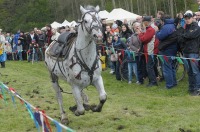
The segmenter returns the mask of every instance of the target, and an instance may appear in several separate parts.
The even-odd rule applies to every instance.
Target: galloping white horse
[[[80,6],[80,10],[82,14],[82,19],[80,24],[78,28],[78,35],[74,42],[72,47],[70,50],[68,57],[64,60],[58,60],[52,59],[52,57],[47,53],[48,49],[45,52],[45,62],[50,73],[53,87],[56,93],[57,100],[60,108],[61,118],[61,123],[68,123],[68,119],[63,108],[63,103],[62,98],[61,89],[58,83],[58,79],[61,78],[68,82],[72,88],[72,92],[76,102],[77,108],[73,113],[78,116],[84,114],[86,108],[90,108],[94,112],[100,112],[107,98],[101,74],[101,64],[100,60],[97,55],[95,41],[98,35],[102,35],[101,29],[101,25],[98,14],[99,6],[95,7],[88,6],[86,9]],[[87,94],[83,93],[83,89],[90,85],[92,85],[96,87],[99,93],[100,102],[97,106],[93,107],[89,106]],[[51,47],[52,43],[49,47]]]

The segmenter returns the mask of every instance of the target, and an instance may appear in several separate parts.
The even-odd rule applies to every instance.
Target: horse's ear
[[[99,12],[100,8],[98,4],[95,8],[96,12]]]
[[[83,15],[84,13],[85,15],[86,11],[80,4],[80,10]]]

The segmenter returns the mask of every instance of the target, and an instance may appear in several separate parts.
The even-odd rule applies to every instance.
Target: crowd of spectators
[[[162,11],[158,11],[157,15],[155,18],[151,16],[146,16],[138,17],[136,21],[130,24],[127,20],[122,21],[118,20],[111,24],[106,23],[106,19],[102,19],[102,29],[103,37],[102,44],[109,48],[107,53],[101,48],[105,46],[98,46],[98,52],[107,57],[107,66],[111,69],[110,74],[115,75],[117,80],[122,80],[120,72],[120,66],[126,58],[128,61],[128,84],[135,83],[139,85],[144,85],[144,80],[148,78],[148,85],[145,87],[151,87],[158,86],[158,80],[165,80],[167,90],[177,86],[175,63],[176,60],[172,57],[176,57],[178,51],[185,57],[188,58],[199,59],[200,37],[200,12],[194,13],[189,10],[184,13],[178,13],[175,19],[166,14]],[[4,33],[0,30],[0,47],[2,44],[4,38],[5,40],[4,50],[7,60],[27,60],[28,62],[33,61],[40,61],[44,60],[44,51],[52,41],[57,39],[60,34],[66,31],[76,32],[76,29],[68,27],[61,27],[58,29],[53,29],[50,25],[46,25],[45,30],[35,28],[29,32],[24,33],[23,31],[19,31],[15,34],[9,33],[11,32]],[[200,69],[199,63],[189,59],[184,62],[185,67],[187,68],[189,79],[189,93],[192,95],[200,95]],[[162,63],[162,78],[159,76],[157,68],[158,61],[157,55],[163,55],[168,62]],[[5,59],[1,59],[1,66],[5,68]],[[136,80],[134,83],[132,80],[134,72]],[[129,52],[123,52],[125,51],[131,51]]]
[[[189,10],[184,13],[178,13],[176,18],[171,18],[170,15],[166,14],[162,11],[158,11],[156,17],[148,16],[138,17],[136,21],[131,24],[125,20],[124,22],[116,21],[112,24],[106,23],[106,19],[102,19],[103,29],[102,28],[104,38],[103,41],[106,45],[106,47],[109,47],[108,64],[111,69],[110,74],[116,75],[116,80],[121,80],[120,67],[124,59],[128,60],[128,84],[135,83],[139,85],[143,85],[145,80],[148,78],[148,85],[145,87],[151,87],[158,86],[158,81],[165,80],[167,89],[173,88],[177,86],[175,63],[177,61],[175,58],[178,52],[184,57],[189,59],[183,60],[188,73],[189,83],[189,93],[192,95],[200,95],[200,73],[199,56],[200,40],[199,42],[200,34],[200,12],[194,13]],[[162,76],[159,75],[157,67],[159,59],[158,59],[157,55],[161,55],[164,56],[165,61],[162,65]],[[132,82],[133,72],[137,81]],[[192,61],[192,59],[197,59],[197,61]]]

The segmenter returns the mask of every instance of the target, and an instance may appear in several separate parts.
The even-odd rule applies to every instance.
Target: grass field
[[[108,97],[107,101],[105,104],[101,113],[86,112],[84,116],[76,117],[68,108],[74,105],[75,103],[72,95],[67,94],[63,94],[64,98],[64,106],[70,121],[69,127],[79,132],[113,132],[117,131],[132,132],[180,132],[180,130],[187,132],[200,132],[200,97],[193,97],[187,94],[187,77],[182,81],[178,85],[176,88],[169,90],[165,89],[164,83],[159,83],[159,87],[146,88],[145,85],[141,86],[134,84],[128,85],[126,82],[116,81],[114,76],[109,74],[109,70],[102,73],[105,87]],[[59,121],[59,115],[58,105],[55,96],[54,90],[52,89],[51,84],[47,70],[42,62],[32,64],[25,62],[6,62],[6,69],[0,69],[0,80],[9,86],[15,88],[19,94],[33,105],[38,107],[42,110],[45,110],[48,115]],[[11,97],[7,94],[8,105],[7,106],[3,100],[0,100],[0,132],[36,132],[37,130],[24,105],[20,104],[19,100],[16,99],[17,102],[16,107],[12,104]],[[99,102],[98,97],[98,93],[94,87],[88,87],[85,91],[89,96],[91,104],[96,104]],[[60,81],[62,88],[66,91],[71,92],[69,85],[62,81]]]

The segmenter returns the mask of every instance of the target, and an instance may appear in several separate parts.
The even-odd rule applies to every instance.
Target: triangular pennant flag
[[[121,50],[122,58],[124,58],[125,51],[123,49]]]
[[[2,89],[0,89],[4,100],[7,105],[7,102],[5,93],[4,89],[5,91],[4,85],[1,85],[0,88]]]
[[[176,57],[177,61],[181,64],[184,64],[180,57]]]
[[[115,51],[113,47],[112,46],[111,50],[114,55],[115,53]]]
[[[41,127],[42,125],[42,128],[43,132],[49,132],[48,128],[46,127],[44,122],[42,118],[41,117],[41,113],[37,111],[38,112],[34,112],[34,117],[37,122]]]
[[[169,61],[167,56],[165,54],[163,57],[166,62],[168,63]]]
[[[109,57],[109,51],[108,53],[109,50],[107,46],[106,47],[106,53]]]
[[[130,59],[130,51],[128,50],[126,50],[126,53]]]
[[[134,61],[135,61],[135,52],[133,50],[132,53]]]
[[[158,55],[158,57],[161,61],[164,65],[164,60],[162,55]]]
[[[196,63],[196,61],[193,57],[192,62],[195,63]]]
[[[40,132],[40,128],[38,123],[34,116],[31,108],[29,104],[27,103],[25,103],[25,105],[31,117],[31,120],[32,118],[34,122],[36,127],[38,130],[38,132]]]
[[[62,129],[58,122],[55,120],[53,120],[53,122],[56,126],[57,132],[62,132]]]
[[[44,109],[43,111],[42,111],[45,122],[46,126],[49,128],[50,132],[52,132],[52,130],[49,122],[47,117],[46,116]]]

